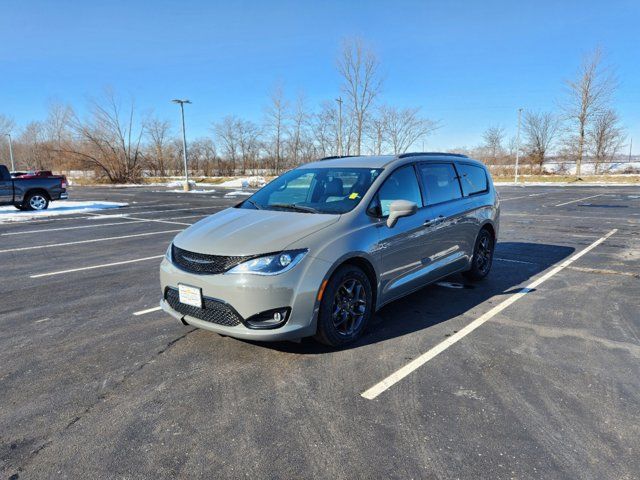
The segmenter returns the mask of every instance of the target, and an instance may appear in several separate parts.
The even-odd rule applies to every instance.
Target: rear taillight
[[[63,174],[61,184],[61,188],[66,189],[68,187],[68,183],[66,178]]]

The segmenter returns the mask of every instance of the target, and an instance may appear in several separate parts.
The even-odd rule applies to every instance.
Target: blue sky
[[[112,86],[121,96],[133,96],[142,110],[153,110],[159,117],[177,121],[177,107],[168,102],[175,97],[188,97],[194,102],[187,110],[188,134],[193,137],[209,134],[211,124],[230,112],[259,122],[271,88],[280,82],[291,98],[303,91],[310,106],[338,96],[340,80],[334,67],[343,37],[360,36],[378,53],[385,77],[383,101],[401,106],[420,106],[426,116],[442,121],[443,127],[426,142],[429,150],[477,145],[486,126],[499,125],[514,134],[518,107],[540,110],[554,110],[563,93],[563,80],[572,77],[584,54],[600,45],[621,81],[615,102],[630,136],[636,138],[634,152],[640,152],[640,1],[435,1],[283,1],[279,2],[241,1],[55,1],[3,0],[0,18],[0,112],[12,117],[20,124],[44,117],[49,100],[68,102],[81,111],[88,97],[99,95],[105,86]]]

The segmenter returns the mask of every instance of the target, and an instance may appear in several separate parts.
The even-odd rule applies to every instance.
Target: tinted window
[[[431,205],[459,198],[461,198],[460,188],[455,169],[452,164],[420,164],[420,170],[425,189],[427,204]]]
[[[464,195],[466,196],[486,191],[488,188],[488,184],[486,174],[483,168],[475,166],[463,164],[457,164],[456,167],[459,173],[462,187]]]
[[[414,202],[420,207],[422,206],[421,194],[413,166],[409,165],[401,168],[397,170],[388,177],[378,192],[377,199],[380,211],[382,216],[388,216],[390,204],[395,200],[406,200]]]

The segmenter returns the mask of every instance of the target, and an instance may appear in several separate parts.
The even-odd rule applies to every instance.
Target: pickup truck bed
[[[68,198],[66,177],[62,176],[30,176],[26,178],[12,178],[6,166],[0,164],[0,205],[14,205],[16,208],[24,210],[42,210],[47,209],[50,201],[59,200]]]

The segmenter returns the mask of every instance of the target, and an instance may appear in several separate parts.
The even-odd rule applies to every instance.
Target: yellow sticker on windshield
[[[357,199],[359,196],[359,194],[354,192],[349,195],[349,199]]]

